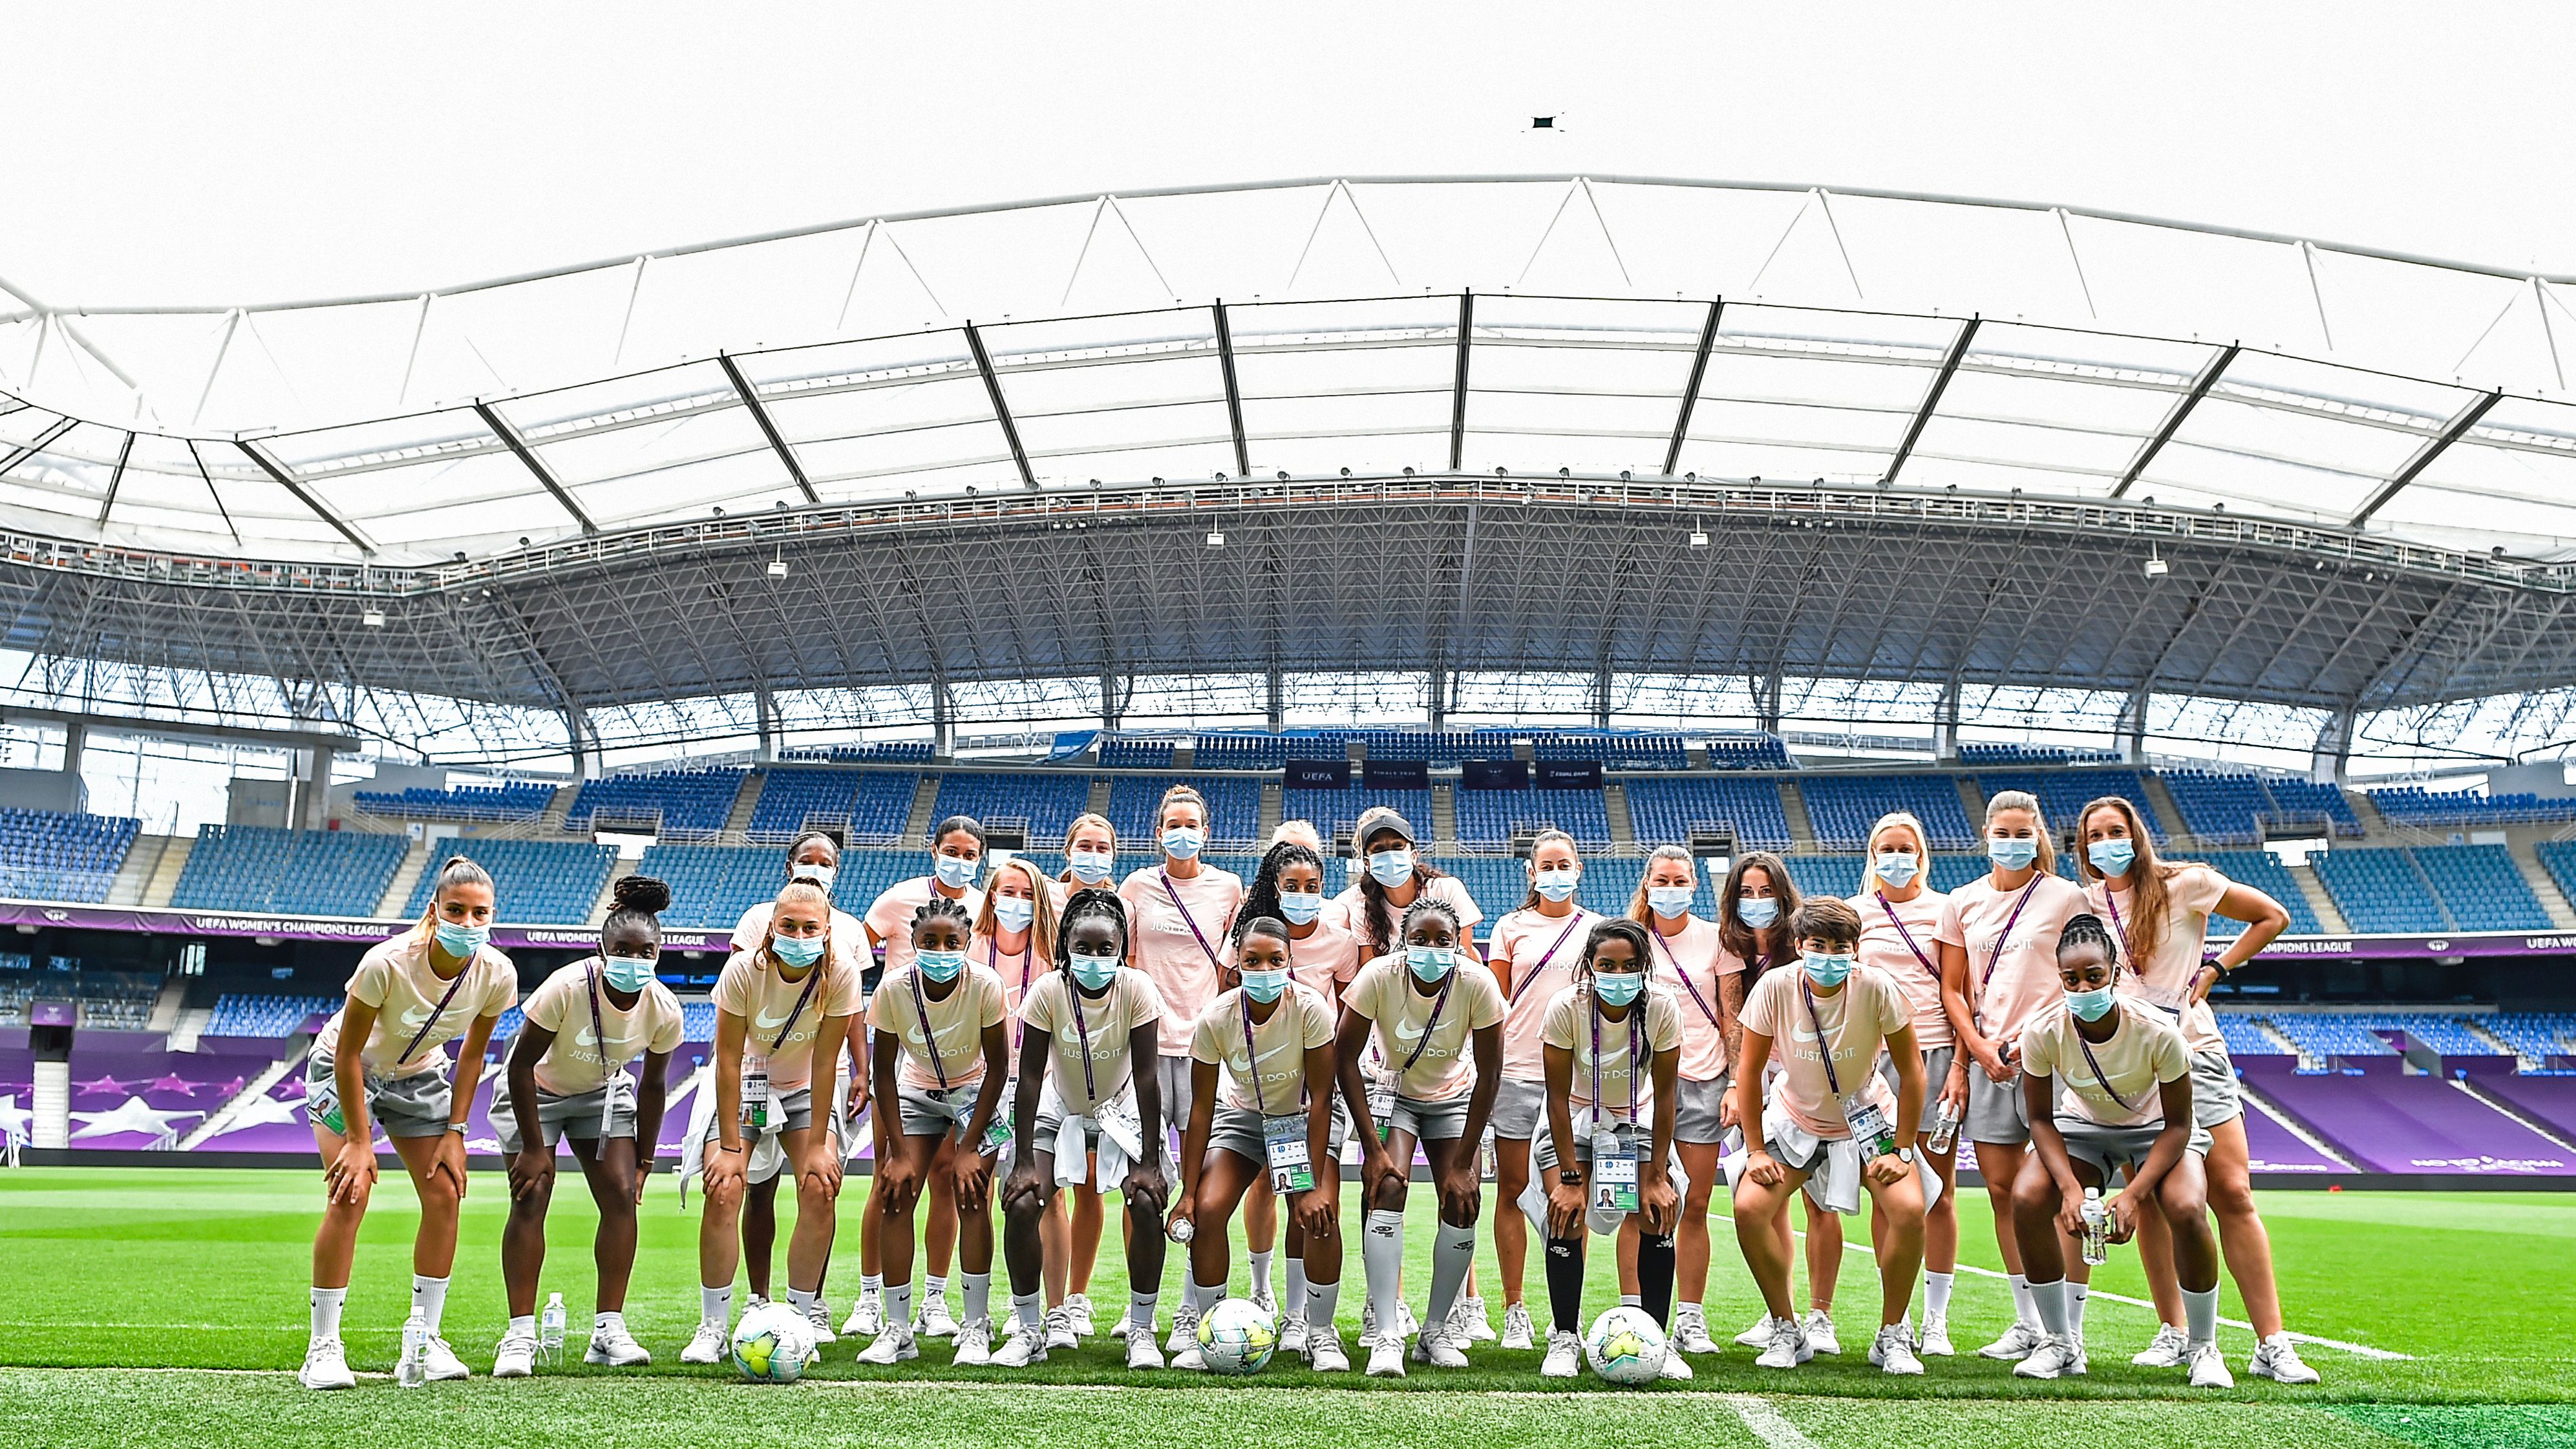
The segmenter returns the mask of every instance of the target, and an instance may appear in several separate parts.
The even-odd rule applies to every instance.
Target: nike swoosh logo
[[[1802,1042],[1815,1042],[1820,1039],[1818,1033],[1813,1032],[1792,1026],[1793,1039]]]
[[[602,1045],[594,1027],[586,1026],[577,1031],[573,1045],[578,1048],[588,1048],[596,1050]]]
[[[773,1018],[763,1011],[755,1016],[756,1024],[763,1029],[775,1029],[786,1025],[791,1016],[785,1012]]]
[[[1275,1046],[1268,1051],[1260,1053],[1255,1059],[1256,1063],[1269,1061],[1298,1044],[1294,1042],[1286,1042]]]
[[[434,1013],[431,1008],[424,1007],[402,1012],[400,1018],[401,1026],[406,1029],[416,1029],[429,1021]]]
[[[1409,1032],[1401,1022],[1395,1028],[1393,1034],[1399,1045],[1419,1039],[1430,1024],[1427,1022],[1414,1026]]]

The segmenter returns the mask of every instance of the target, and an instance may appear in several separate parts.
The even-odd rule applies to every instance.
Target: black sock
[[[1660,1326],[1668,1327],[1676,1267],[1676,1244],[1674,1236],[1667,1234],[1660,1236],[1647,1235],[1641,1238],[1638,1259],[1638,1273],[1642,1305]]]
[[[1579,1334],[1585,1270],[1584,1245],[1581,1238],[1556,1239],[1546,1239],[1546,1275],[1553,1327],[1558,1330]]]

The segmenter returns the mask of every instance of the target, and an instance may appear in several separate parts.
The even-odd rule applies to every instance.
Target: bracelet
[[[744,1147],[740,1145],[727,1146],[719,1142],[718,1147],[719,1152],[726,1152],[741,1153],[745,1151]]]

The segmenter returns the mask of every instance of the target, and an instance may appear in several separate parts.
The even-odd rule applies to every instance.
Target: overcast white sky
[[[2205,5],[1695,5],[938,6],[892,15],[849,7],[661,5],[165,6],[0,2],[0,274],[51,304],[248,302],[438,285],[598,256],[890,210],[1152,186],[1322,174],[1588,171],[1866,185],[2079,204],[2565,272],[2576,268],[2576,131],[2565,110],[2576,5]],[[1561,135],[1527,130],[1545,112],[1564,116]]]

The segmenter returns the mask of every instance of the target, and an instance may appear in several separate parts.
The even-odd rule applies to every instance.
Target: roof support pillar
[[[1782,724],[1783,673],[1776,665],[1768,674],[1754,678],[1751,683],[1756,713],[1757,728],[1767,733],[1778,733]]]
[[[1906,432],[1883,474],[1882,482],[1893,483],[1909,458],[1940,402],[1956,371],[1962,362],[1979,328],[1981,318],[1972,316],[1959,329]]]
[[[1460,301],[1453,392],[1453,409],[1448,466],[1450,473],[1458,472],[1462,467],[1464,426],[1466,413],[1472,329],[1473,299],[1472,292],[1461,292]]]
[[[2119,748],[2123,763],[2142,764],[2146,761],[2145,737],[2149,707],[2152,695],[2149,678],[2141,678],[2129,697],[2119,720]]]
[[[945,676],[932,680],[932,703],[934,734],[934,759],[944,762],[953,760],[955,744],[955,706],[953,693]]]
[[[319,831],[327,826],[330,784],[336,752],[325,744],[307,751],[308,767],[298,793],[295,828]]]
[[[1269,662],[1266,681],[1267,697],[1267,727],[1274,733],[1284,730],[1285,701],[1284,672],[1275,656]]]
[[[2320,729],[2312,754],[2310,777],[2315,782],[2342,785],[2349,783],[2349,762],[2358,710],[2356,703],[2348,701],[2335,710]]]
[[[1947,679],[1937,702],[1933,724],[1933,741],[1936,760],[1941,763],[1953,763],[1959,758],[1959,729],[1961,709],[1962,681],[1955,673]]]
[[[1119,728],[1123,720],[1126,703],[1126,677],[1113,667],[1105,667],[1099,676],[1100,716],[1103,729],[1114,730]],[[1273,707],[1276,711],[1276,689],[1274,684]],[[1273,676],[1275,681],[1276,671],[1274,667]]]
[[[757,761],[764,764],[773,762],[777,758],[778,718],[773,695],[766,679],[755,682],[754,695],[756,714],[757,742],[755,756]]]
[[[1442,660],[1435,658],[1427,674],[1427,709],[1429,728],[1435,732],[1445,729],[1448,710],[1451,675]]]
[[[1598,728],[1608,728],[1611,719],[1613,692],[1612,686],[1613,672],[1609,662],[1605,657],[1596,668],[1594,673],[1591,706],[1592,723]]]
[[[1662,472],[1666,478],[1675,474],[1715,338],[1718,334],[1724,304],[1722,298],[1712,301],[1700,336],[1687,382],[1680,401]]]
[[[584,780],[599,779],[603,771],[597,741],[586,712],[577,705],[567,704],[563,711],[567,729],[568,745],[575,777]]]
[[[1225,303],[1220,298],[1212,308],[1215,335],[1221,367],[1238,476],[1248,478],[1251,471],[1235,357]]]

